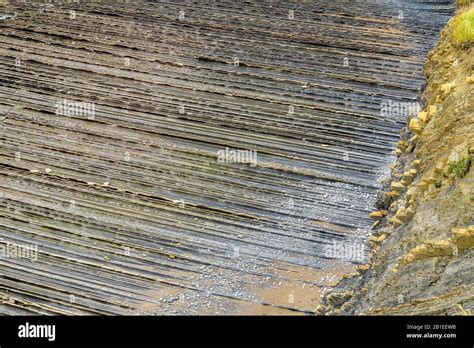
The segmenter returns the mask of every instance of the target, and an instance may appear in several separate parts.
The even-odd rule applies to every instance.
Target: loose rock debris
[[[37,261],[19,257],[0,257],[0,314],[235,314],[250,305],[280,308],[289,312],[314,313],[318,302],[298,307],[298,300],[283,304],[265,300],[253,288],[284,282],[308,286],[308,291],[328,285],[317,279],[287,278],[285,269],[320,269],[323,279],[335,271],[328,259],[338,257],[332,248],[366,241],[372,208],[384,170],[392,158],[406,115],[379,113],[383,102],[414,103],[423,84],[422,66],[437,34],[454,9],[450,1],[369,1],[365,2],[315,1],[305,3],[227,2],[212,3],[183,1],[136,1],[117,4],[112,1],[51,2],[13,1],[0,2],[0,111],[1,121],[0,174],[0,211],[1,245],[37,246]],[[257,164],[216,161],[218,152],[227,149],[257,151]],[[355,263],[365,263],[363,254]]]

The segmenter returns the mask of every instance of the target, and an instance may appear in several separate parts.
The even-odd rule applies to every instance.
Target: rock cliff
[[[377,210],[370,215],[375,221],[370,241],[371,251],[368,264],[358,268],[358,272],[342,280],[335,288],[328,292],[317,312],[323,314],[414,315],[472,315],[474,308],[474,173],[472,166],[474,147],[474,5],[460,9],[443,30],[435,48],[429,55],[425,69],[427,84],[424,92],[420,99],[423,109],[417,116],[407,120],[407,127],[402,133],[396,150],[398,158],[391,168],[391,176],[384,185],[377,204]]]

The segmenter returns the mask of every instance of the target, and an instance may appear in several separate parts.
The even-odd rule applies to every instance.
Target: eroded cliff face
[[[459,42],[456,38],[456,18],[467,11],[474,11],[472,7],[460,10],[456,17],[451,20],[441,34],[437,46],[429,55],[426,67],[427,85],[422,98],[424,110],[416,117],[408,120],[408,126],[397,145],[398,160],[392,165],[392,175],[385,185],[385,190],[381,192],[376,211],[370,215],[375,221],[371,238],[372,251],[367,265],[359,267],[357,273],[350,275],[327,294],[317,312],[323,314],[358,314],[471,315],[474,311],[474,172],[472,167],[474,147],[474,49],[472,41]]]

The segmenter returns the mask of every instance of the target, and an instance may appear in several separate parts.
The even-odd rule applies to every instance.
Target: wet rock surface
[[[330,260],[345,258],[345,263],[364,264],[371,220],[369,216],[380,188],[379,180],[395,156],[395,146],[406,117],[392,106],[415,103],[424,82],[422,67],[438,33],[453,11],[452,1],[376,1],[246,2],[134,1],[49,2],[0,0],[0,141],[0,243],[37,247],[37,260],[14,257],[0,258],[0,314],[227,314],[240,312],[248,303],[298,313],[315,313],[318,300],[299,301],[299,294],[324,289],[341,268]],[[222,157],[229,150],[256,151],[256,158]],[[256,289],[269,287],[276,291],[284,285],[284,294],[265,297]],[[393,187],[392,197],[403,196],[404,184]],[[298,277],[309,269],[321,272],[304,278]],[[333,300],[338,304],[346,300],[348,294]],[[391,237],[378,241],[384,245]],[[407,151],[403,143],[398,150]]]

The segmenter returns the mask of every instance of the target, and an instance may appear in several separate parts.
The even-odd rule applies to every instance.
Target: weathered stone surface
[[[417,119],[414,118],[410,120],[410,122],[409,126],[410,130],[419,135],[422,131],[423,130],[423,126],[422,125],[418,119]]]
[[[421,165],[421,160],[417,159],[418,160],[414,160],[412,163],[412,167],[415,169],[419,169]]]
[[[381,234],[380,236],[372,235],[371,236],[369,240],[372,242],[379,243],[383,242],[387,237],[387,235],[385,234]]]
[[[373,212],[368,216],[372,219],[375,220],[379,220],[384,217],[387,213],[387,211],[386,210],[383,210],[379,211]]]
[[[444,94],[448,94],[455,88],[456,84],[455,82],[449,82],[442,85],[441,86],[441,90]]]
[[[453,237],[453,239],[452,237],[454,243],[461,252],[467,249],[474,247],[474,226],[470,226],[469,228],[454,228],[452,229]]]
[[[419,245],[412,249],[405,255],[400,259],[400,264],[408,264],[414,262],[418,260],[422,260],[427,258],[434,257],[451,256],[453,253],[453,247],[450,240],[441,240],[439,241],[427,241]]]
[[[426,125],[428,123],[429,119],[429,117],[428,112],[424,111],[422,111],[418,116],[419,120],[421,121],[423,125]]]
[[[401,182],[394,182],[390,185],[390,189],[399,193],[403,191],[405,187]]]

